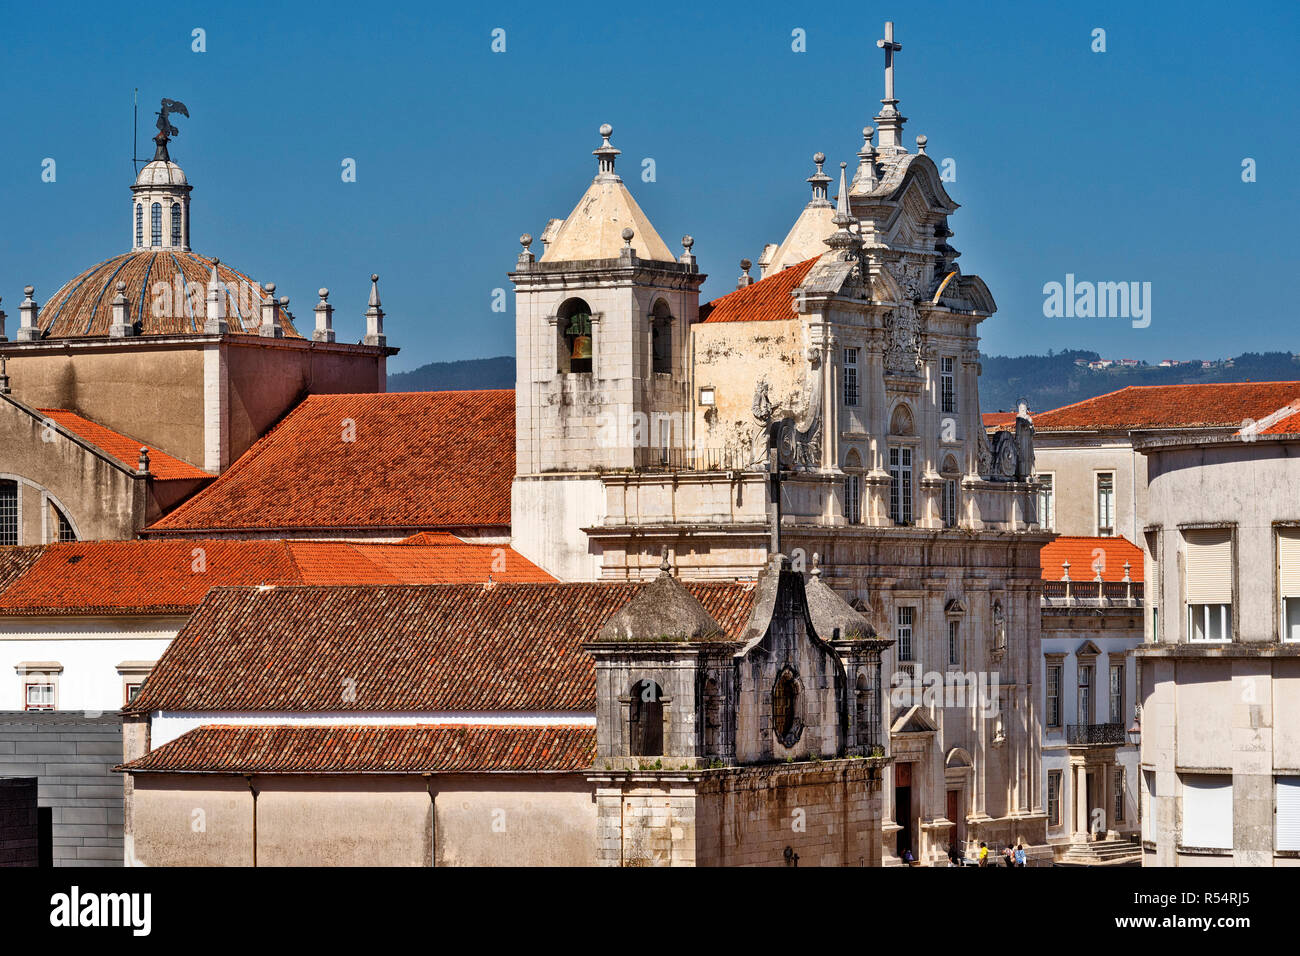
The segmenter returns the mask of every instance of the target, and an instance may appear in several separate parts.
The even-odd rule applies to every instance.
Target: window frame
[[[860,350],[856,347],[844,347],[842,351],[843,384],[842,393],[842,399],[844,407],[855,408],[860,407],[860,385],[858,359]]]
[[[1109,664],[1108,705],[1109,723],[1126,723],[1125,711],[1126,695],[1125,678],[1126,680],[1125,666],[1123,662]],[[1118,673],[1118,686],[1116,686],[1116,677]]]
[[[1092,718],[1095,711],[1095,665],[1090,662],[1081,662],[1076,665],[1076,723],[1080,725],[1089,725],[1094,722]]]
[[[911,605],[903,605],[896,608],[895,620],[896,660],[901,663],[916,663],[915,648],[916,606]]]
[[[1035,475],[1040,484],[1046,482],[1046,488],[1040,487],[1038,495],[1039,512],[1038,516],[1040,529],[1055,531],[1055,472],[1045,472]]]
[[[0,546],[16,546],[22,544],[23,535],[22,506],[22,489],[20,479],[0,476]],[[12,489],[12,508],[8,507],[9,489]],[[12,526],[7,524],[12,517]]]
[[[1116,533],[1116,472],[1112,470],[1099,470],[1094,473],[1094,504],[1096,536],[1101,537],[1114,537]],[[1103,523],[1103,490],[1102,485],[1103,479],[1107,479],[1109,483],[1107,506],[1109,521],[1108,525]]]
[[[36,711],[52,711],[57,710],[57,679],[43,677],[37,678],[27,675],[23,676],[23,712]],[[49,688],[49,705],[41,704],[33,706],[30,699],[32,690],[41,687]]]
[[[941,356],[940,361],[940,406],[942,414],[955,414],[957,410],[957,401],[955,385],[955,359],[950,356]]]
[[[1063,723],[1062,718],[1062,705],[1061,692],[1063,681],[1063,663],[1058,662],[1047,664],[1045,679],[1045,693],[1046,727],[1053,729],[1060,729]]]
[[[151,203],[150,237],[151,239],[150,248],[160,248],[162,245],[162,204],[158,202]]]
[[[915,520],[914,505],[913,460],[913,448],[909,445],[889,445],[888,450],[888,471],[890,478],[890,516],[897,526],[912,526]]]
[[[1113,823],[1126,823],[1125,809],[1126,787],[1126,767],[1118,766],[1113,769],[1112,777]]]
[[[1062,805],[1063,771],[1059,769],[1048,770],[1047,781],[1047,793],[1046,808],[1049,827],[1060,827],[1062,823]]]

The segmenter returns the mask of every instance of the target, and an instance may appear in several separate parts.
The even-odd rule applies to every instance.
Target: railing
[[[752,452],[723,448],[706,448],[702,449],[675,447],[652,447],[643,450],[643,469],[650,471],[760,471],[764,469],[763,463],[754,461]]]
[[[1058,580],[1043,582],[1043,606],[1047,607],[1071,605],[1094,606],[1139,607],[1143,604],[1144,586],[1138,582],[1107,582]]]
[[[1066,725],[1066,739],[1068,745],[1121,745],[1127,742],[1126,730],[1122,723],[1102,723],[1098,724],[1072,724]]]

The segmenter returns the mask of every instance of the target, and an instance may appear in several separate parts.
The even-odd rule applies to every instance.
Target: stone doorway
[[[916,858],[915,833],[913,822],[912,791],[912,776],[910,763],[895,764],[895,819],[900,828],[896,835],[896,853],[900,860],[904,859],[905,851],[911,850],[914,859]]]

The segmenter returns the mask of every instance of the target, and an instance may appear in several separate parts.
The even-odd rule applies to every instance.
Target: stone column
[[[1085,767],[1081,764],[1076,767],[1075,800],[1075,837],[1087,840],[1088,824],[1087,785],[1087,772]]]

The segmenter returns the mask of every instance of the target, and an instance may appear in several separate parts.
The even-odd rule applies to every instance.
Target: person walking
[[[1023,843],[1018,843],[1014,855],[1016,867],[1025,867],[1027,864],[1027,857]]]
[[[982,840],[979,845],[978,864],[981,867],[988,867],[988,851],[987,844]]]

